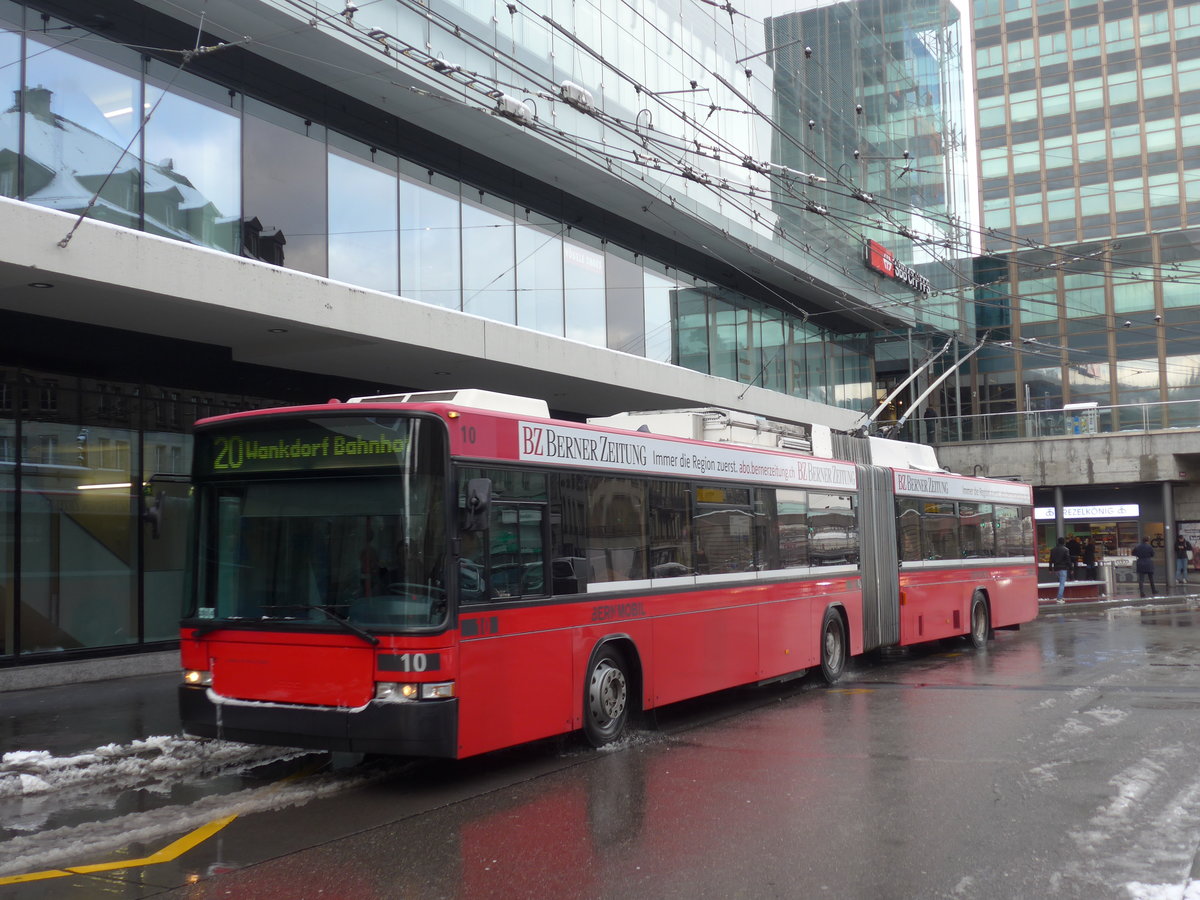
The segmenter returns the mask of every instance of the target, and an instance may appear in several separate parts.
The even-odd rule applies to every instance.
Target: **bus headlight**
[[[204,686],[211,686],[212,682],[212,675],[210,671],[189,669],[183,671],[183,680],[187,685]]]
[[[407,683],[377,682],[375,688],[374,700],[390,702],[396,702],[415,701],[418,696],[418,685]]]
[[[455,696],[455,682],[444,682],[442,683],[425,683],[420,685],[420,697],[424,700],[447,699]]]
[[[455,696],[455,682],[431,683],[405,683],[377,682],[375,688],[374,700],[389,702],[403,702],[421,700],[435,700],[449,698]]]

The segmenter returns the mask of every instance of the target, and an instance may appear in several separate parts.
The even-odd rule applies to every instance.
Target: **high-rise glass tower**
[[[974,13],[985,251],[976,279],[987,284],[976,300],[979,327],[993,327],[992,340],[1012,340],[1012,348],[985,348],[974,367],[978,413],[1057,408],[1066,403],[1124,404],[1200,398],[1200,4],[1183,0],[1112,0],[1108,2],[1032,2],[1028,0],[975,0]],[[1100,419],[1100,430],[1121,430],[1124,411]],[[1161,407],[1162,426],[1196,423],[1173,420],[1172,406]],[[1177,415],[1195,417],[1189,403]]]

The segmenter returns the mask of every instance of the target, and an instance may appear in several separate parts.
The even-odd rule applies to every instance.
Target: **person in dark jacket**
[[[1156,595],[1157,591],[1154,581],[1154,551],[1148,536],[1144,536],[1141,542],[1133,549],[1133,555],[1136,559],[1136,571],[1138,576],[1139,594],[1142,598],[1148,596],[1145,592],[1145,582],[1149,580],[1150,596]]]
[[[1179,584],[1188,584],[1187,574],[1189,566],[1190,555],[1193,553],[1193,545],[1182,534],[1176,537],[1174,548],[1176,563],[1176,578]]]
[[[1056,546],[1051,549],[1049,556],[1049,568],[1058,574],[1058,584],[1057,603],[1065,603],[1064,595],[1068,571],[1071,567],[1071,558],[1070,553],[1066,546],[1065,538],[1059,536]]]
[[[1070,565],[1069,576],[1071,580],[1077,580],[1079,577],[1079,569],[1082,553],[1082,546],[1077,536],[1073,535],[1070,539],[1066,541],[1066,547],[1070,556]]]
[[[1085,578],[1088,580],[1096,580],[1098,575],[1097,562],[1097,549],[1093,537],[1089,537],[1085,539],[1082,552],[1082,561],[1085,568]]]

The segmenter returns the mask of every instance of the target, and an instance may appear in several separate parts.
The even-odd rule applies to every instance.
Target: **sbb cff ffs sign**
[[[864,258],[868,268],[883,275],[900,281],[916,291],[928,296],[932,290],[932,283],[910,267],[896,260],[892,252],[874,240],[865,241]]]

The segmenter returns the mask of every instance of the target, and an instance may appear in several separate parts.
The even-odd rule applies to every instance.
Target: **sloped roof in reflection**
[[[25,90],[26,117],[24,133],[25,179],[25,201],[74,214],[82,213],[99,191],[91,213],[94,217],[123,224],[138,216],[137,187],[142,174],[138,157],[107,138],[52,111],[53,91],[39,87]],[[228,221],[210,200],[197,190],[185,174],[175,170],[171,159],[144,165],[145,230],[194,243],[205,225]],[[19,104],[15,104],[0,115],[0,155],[7,149],[16,154],[21,127]]]

